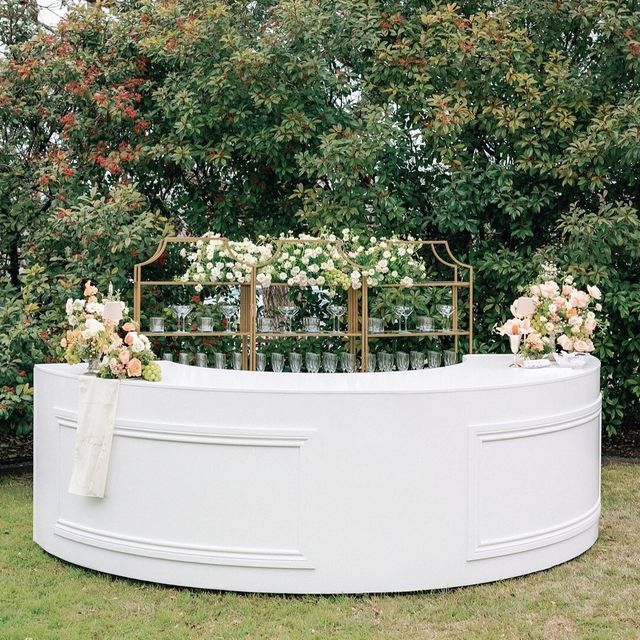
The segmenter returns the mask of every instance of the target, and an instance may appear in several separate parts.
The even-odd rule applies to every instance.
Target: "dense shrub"
[[[607,430],[633,420],[639,401],[639,295],[640,15],[633,1],[589,0],[465,0],[455,4],[413,0],[219,1],[112,2],[76,11],[53,32],[25,30],[0,65],[0,261],[12,284],[8,305],[51,304],[62,295],[38,287],[94,275],[126,285],[136,256],[148,253],[166,224],[147,218],[125,249],[127,222],[98,237],[100,252],[91,246],[93,216],[108,230],[107,194],[132,180],[140,195],[139,211],[159,211],[180,231],[197,234],[210,229],[234,237],[284,231],[352,228],[451,240],[457,256],[477,266],[477,349],[502,352],[506,345],[495,339],[491,328],[506,316],[516,288],[533,278],[542,259],[554,259],[581,284],[597,283],[604,292],[609,332],[601,340]],[[18,388],[18,372],[3,372],[0,404]],[[30,381],[30,363],[52,353],[48,347],[25,348],[24,369]],[[39,312],[32,321],[39,330],[51,330],[59,320]],[[3,315],[2,333],[10,331],[21,311]],[[59,213],[73,211],[79,227],[71,229]],[[72,229],[70,253],[64,253],[65,232]]]

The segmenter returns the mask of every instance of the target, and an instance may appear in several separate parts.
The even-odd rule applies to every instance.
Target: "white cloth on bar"
[[[119,380],[105,379],[86,375],[79,377],[79,397],[78,420],[75,445],[73,467],[69,489],[70,493],[83,496],[103,498],[105,490],[118,400]]]

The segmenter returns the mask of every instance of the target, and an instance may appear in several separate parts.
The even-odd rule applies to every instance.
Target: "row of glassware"
[[[424,352],[418,351],[389,353],[383,351],[368,355],[367,372],[391,372],[394,368],[398,371],[421,370],[427,364],[429,368],[452,365],[457,364],[457,354],[454,350]],[[323,371],[327,373],[334,373],[339,370],[346,373],[356,372],[357,362],[355,354],[326,352],[322,353],[307,352],[304,356],[304,365],[307,372],[316,373]],[[283,372],[285,368],[285,354],[277,352],[271,353],[269,359],[266,353],[258,352],[256,356],[256,371],[266,371],[269,363],[272,372]],[[288,363],[290,372],[297,373],[302,372],[303,354],[291,351],[288,355]],[[242,370],[242,354],[238,352],[230,352],[229,362],[231,369]],[[227,368],[227,353],[217,352],[214,355],[214,368],[223,369]],[[207,354],[199,351],[195,356],[195,366],[208,367],[209,363]],[[179,352],[179,364],[191,365],[193,359],[193,353]],[[163,360],[173,361],[173,353],[163,353]]]
[[[278,317],[260,316],[257,322],[258,333],[277,333],[281,331],[281,324]],[[324,331],[323,325],[320,318],[316,316],[302,317],[301,326],[302,332],[309,333],[319,333]],[[436,324],[434,318],[427,316],[417,316],[415,332],[431,332],[436,331]],[[383,318],[368,317],[368,331],[372,334],[385,332],[385,324]],[[198,319],[198,331],[204,333],[214,332],[214,318],[203,316]],[[165,322],[163,317],[151,317],[149,321],[149,330],[154,333],[163,333],[165,329]],[[402,333],[409,332],[407,321],[408,316],[398,316],[397,332]],[[450,318],[446,316],[441,323],[441,331],[451,331]],[[339,330],[339,317],[334,315],[332,330],[336,334]],[[292,318],[285,318],[284,331],[292,331]],[[186,326],[183,318],[183,323],[179,325],[178,332],[186,332]],[[226,330],[232,332],[232,321],[227,318]],[[404,327],[402,321],[404,317]]]

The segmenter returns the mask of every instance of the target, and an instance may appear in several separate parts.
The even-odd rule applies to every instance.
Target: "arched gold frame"
[[[369,348],[368,315],[368,286],[366,275],[362,275],[362,287],[358,290],[350,288],[347,295],[347,332],[322,332],[317,334],[296,332],[263,334],[257,331],[257,309],[256,304],[257,272],[277,259],[285,246],[293,244],[321,244],[334,246],[346,264],[361,271],[364,267],[348,257],[341,239],[331,240],[316,238],[278,238],[269,243],[274,245],[273,255],[267,260],[251,266],[241,260],[231,247],[227,238],[206,236],[195,237],[185,236],[171,236],[163,239],[154,254],[146,261],[136,264],[134,268],[134,320],[140,324],[143,286],[194,286],[198,284],[205,286],[225,286],[240,287],[240,311],[239,330],[235,332],[218,331],[210,332],[169,332],[154,334],[142,332],[154,336],[240,336],[242,344],[243,367],[253,371],[256,367],[256,347],[257,337],[321,337],[344,336],[348,337],[351,352],[355,352],[357,339],[361,338],[361,371],[367,370]],[[249,283],[204,281],[196,282],[143,280],[142,273],[143,267],[155,263],[164,253],[170,243],[194,244],[199,241],[208,242],[214,240],[220,242],[232,258],[252,268]],[[453,279],[446,281],[428,280],[414,283],[412,287],[451,287],[453,310],[451,331],[411,332],[404,334],[391,333],[375,334],[379,337],[424,337],[447,336],[454,338],[454,348],[457,353],[460,337],[468,337],[468,353],[473,352],[473,267],[457,259],[453,254],[446,240],[389,240],[388,242],[397,245],[401,244],[418,248],[429,246],[435,259],[452,270]],[[458,328],[459,308],[458,292],[460,288],[469,288],[468,329]],[[380,284],[376,287],[403,288],[398,284]],[[461,272],[468,272],[468,279],[461,279]],[[272,286],[289,286],[285,283],[272,283]],[[442,249],[446,253],[446,259],[438,251]]]

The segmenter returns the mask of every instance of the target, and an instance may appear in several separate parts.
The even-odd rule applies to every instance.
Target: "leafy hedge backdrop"
[[[640,219],[640,10],[635,0],[464,0],[449,4],[419,0],[191,0],[131,0],[79,6],[52,31],[34,22],[33,0],[5,0],[0,6],[0,217],[0,419],[5,429],[30,430],[32,363],[55,358],[65,298],[80,295],[80,278],[92,277],[102,289],[109,280],[129,294],[133,263],[151,254],[160,237],[172,230],[193,234],[215,230],[233,238],[285,231],[352,229],[449,239],[457,256],[477,267],[477,351],[505,351],[506,344],[491,331],[505,317],[518,286],[533,278],[541,261],[552,258],[581,284],[596,284],[603,290],[608,332],[599,339],[607,431],[637,423],[640,394]]]

